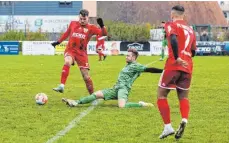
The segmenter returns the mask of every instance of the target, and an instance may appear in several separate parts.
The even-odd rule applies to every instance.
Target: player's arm
[[[63,41],[68,38],[69,35],[71,31],[71,28],[72,22],[71,22],[68,28],[64,34],[60,37],[58,41],[51,43],[54,48],[55,48],[56,45],[58,45]]]
[[[171,45],[175,60],[179,59],[178,58],[178,45],[177,36],[175,34],[171,34],[170,37],[170,41]]]
[[[133,67],[135,71],[140,72],[144,72],[157,73],[162,73],[163,71],[164,70],[152,67],[147,67],[141,64],[138,64]]]
[[[168,40],[170,41],[173,53],[175,60],[177,60],[179,55],[178,54],[178,47],[177,34],[178,36],[177,28],[173,23],[169,22],[165,24],[165,31],[169,39]]]
[[[145,68],[144,72],[157,73],[162,73],[163,71],[163,69],[156,68],[152,67],[147,68],[149,67]]]
[[[196,35],[194,33],[194,39],[192,43],[191,49],[192,57],[194,57],[196,53],[196,48],[197,50],[196,45]]]

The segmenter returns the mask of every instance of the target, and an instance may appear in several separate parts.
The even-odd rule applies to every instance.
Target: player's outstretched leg
[[[78,101],[73,100],[65,98],[62,98],[62,102],[67,103],[65,104],[71,107],[76,107],[78,105]]]
[[[139,101],[139,104],[143,106],[141,107],[153,107],[155,106],[151,103],[147,103],[143,101]]]
[[[147,103],[142,101],[139,101],[139,103],[129,102],[125,103],[125,105],[124,106],[120,106],[120,105],[119,103],[119,107],[131,108],[136,107],[151,107],[155,106],[151,103]]]
[[[52,89],[55,91],[62,93],[64,92],[64,87],[68,77],[69,73],[70,67],[73,63],[73,61],[72,57],[68,55],[67,57],[66,55],[65,59],[64,57],[65,63],[62,69],[61,78],[61,84],[57,87]]]
[[[57,87],[52,89],[54,90],[54,91],[62,93],[64,92],[64,86],[66,82],[67,78],[69,74],[69,72],[70,66],[68,65],[64,65],[62,69],[61,80],[61,84]]]
[[[64,86],[66,82],[68,75],[69,75],[70,65],[66,64],[65,64],[62,69],[61,78],[61,84],[57,87],[52,89],[54,90],[54,91],[62,93],[64,92]]]
[[[80,104],[85,104],[90,103],[97,99],[102,98],[104,98],[103,93],[100,91],[98,91],[88,96],[81,98],[78,100],[74,100],[63,98],[62,99],[63,102],[67,104],[67,105],[71,107],[75,107],[79,105]]]

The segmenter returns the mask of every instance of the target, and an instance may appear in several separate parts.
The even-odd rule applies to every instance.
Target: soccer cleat
[[[64,87],[63,87],[59,85],[58,87],[52,89],[54,90],[54,91],[62,93],[64,92]]]
[[[151,103],[147,103],[142,101],[138,101],[140,102],[138,103],[144,107],[152,107],[155,106]]]
[[[175,132],[173,128],[172,127],[170,128],[164,128],[163,132],[162,133],[159,137],[161,139],[163,139],[169,136],[174,134]]]
[[[107,56],[105,55],[103,60],[105,60]]]
[[[160,61],[163,61],[165,59],[160,58]]]
[[[175,137],[177,140],[181,138],[184,132],[184,130],[186,126],[186,122],[182,121],[180,124],[180,125],[175,135]]]
[[[62,102],[67,103],[65,104],[71,107],[76,107],[78,104],[79,103],[74,100],[69,99],[65,98],[62,98]]]

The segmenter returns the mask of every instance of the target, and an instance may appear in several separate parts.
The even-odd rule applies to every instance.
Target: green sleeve
[[[138,64],[134,64],[133,67],[134,71],[139,72],[144,72],[146,68],[147,67],[141,64],[137,63]]]

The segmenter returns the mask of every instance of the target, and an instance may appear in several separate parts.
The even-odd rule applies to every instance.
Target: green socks
[[[125,104],[125,108],[138,107],[142,107],[142,105],[138,103],[129,102]]]
[[[164,50],[162,50],[161,57],[163,60],[164,58]]]
[[[95,100],[96,100],[96,95],[94,93],[90,95],[82,98],[77,102],[80,104],[84,104],[89,103]]]

